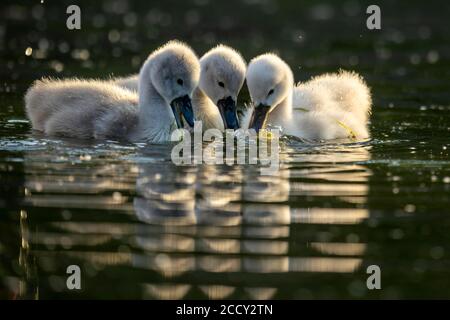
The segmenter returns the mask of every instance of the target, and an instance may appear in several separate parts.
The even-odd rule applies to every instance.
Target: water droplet
[[[397,228],[397,229],[392,230],[390,233],[391,238],[395,240],[398,240],[403,238],[404,236],[404,231],[401,229]]]
[[[429,63],[432,64],[436,63],[439,59],[439,53],[436,51],[429,51],[427,55],[427,58],[426,58]]]
[[[439,246],[438,246],[431,248],[429,253],[432,258],[437,260],[442,258],[443,257],[445,252],[443,248]]]
[[[119,192],[114,192],[112,195],[113,200],[117,202],[120,202],[122,199],[122,194]]]
[[[25,55],[27,56],[31,56],[31,55],[33,51],[34,50],[30,47],[27,47],[25,51]]]
[[[89,161],[93,158],[91,156],[87,154],[88,155],[80,155],[79,159],[82,161]]]
[[[119,41],[121,36],[119,31],[115,30],[111,30],[108,34],[108,38],[111,43],[115,43]]]

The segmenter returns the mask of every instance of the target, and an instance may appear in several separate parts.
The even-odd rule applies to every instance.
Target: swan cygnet
[[[244,83],[246,70],[246,63],[240,54],[230,47],[223,45],[219,45],[209,51],[202,56],[200,60],[201,70],[199,85],[194,92],[193,97],[193,105],[194,111],[198,120],[202,120],[204,129],[212,128],[225,129],[239,129],[239,123],[237,113],[237,97]]]
[[[254,128],[256,131],[267,126],[281,127],[283,134],[295,136],[308,140],[360,139],[369,138],[368,121],[372,105],[370,90],[362,78],[357,73],[342,71],[335,73],[318,76],[307,82],[294,85],[293,73],[288,65],[275,54],[263,54],[253,59],[249,64],[246,77],[247,83],[253,106],[245,116],[243,128]]]
[[[122,88],[109,82],[92,80],[39,80],[27,92],[25,98],[27,115],[31,119],[33,129],[43,132],[48,135],[88,139],[113,139],[134,141],[163,142],[170,141],[172,130],[183,127],[185,122],[192,127],[194,123],[194,116],[191,101],[192,94],[198,83],[200,75],[200,65],[196,54],[186,45],[177,41],[171,41],[152,53],[144,63],[138,75],[139,88],[137,92]]]
[[[246,70],[246,62],[238,52],[230,47],[223,45],[218,45],[203,55],[200,60],[201,70],[199,85],[194,91],[192,101],[193,108],[196,121],[202,121],[202,125],[203,131],[214,127],[220,130],[229,129],[239,129],[239,124],[236,107],[237,97],[244,83]],[[129,77],[119,78],[112,81],[117,85],[130,90],[138,91],[138,78],[135,74]]]

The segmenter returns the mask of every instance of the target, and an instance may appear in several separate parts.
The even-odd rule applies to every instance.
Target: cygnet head
[[[255,107],[251,118],[249,128],[253,128],[257,131],[264,127],[267,116],[273,109],[292,94],[293,84],[293,75],[289,66],[280,58],[277,55],[268,53],[259,56],[252,59],[248,67],[246,78],[249,91],[252,102]]]
[[[220,45],[208,51],[200,60],[201,68],[201,73],[199,87],[217,106],[221,115],[225,128],[234,129],[239,128],[239,124],[236,111],[236,107],[237,97],[243,85],[245,79],[246,65],[245,61],[239,53],[233,49],[224,45]]]
[[[200,66],[198,58],[192,49],[184,43],[177,41],[171,41],[152,53],[142,67],[140,72],[139,85],[140,91],[148,89],[148,85],[151,84],[157,92],[171,107],[174,114],[177,125],[180,129],[184,126],[183,119],[192,127],[194,124],[194,116],[191,101],[193,91],[198,85],[200,74]]]

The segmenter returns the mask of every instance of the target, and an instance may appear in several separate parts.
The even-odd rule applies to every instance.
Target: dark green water
[[[442,1],[382,3],[382,31],[370,31],[365,28],[367,2],[355,1],[332,2],[258,1],[215,3],[200,0],[154,4],[115,1],[77,2],[82,10],[82,31],[65,30],[65,2],[51,3],[2,1],[0,16],[0,299],[25,298],[55,299],[74,298],[145,298],[150,299],[213,298],[301,298],[450,298],[450,68],[449,3]],[[170,146],[121,144],[116,142],[86,142],[49,138],[33,134],[23,112],[23,94],[31,82],[43,76],[67,77],[71,76],[104,78],[136,72],[145,56],[157,46],[174,37],[189,42],[200,55],[217,42],[224,42],[240,50],[247,60],[260,53],[276,50],[291,66],[299,82],[319,74],[345,68],[361,73],[372,88],[374,103],[371,121],[372,140],[355,143],[306,145],[289,140],[283,148],[281,170],[276,177],[259,176],[256,166],[207,166],[175,167],[170,160]],[[66,266],[78,264],[82,272],[82,291],[66,289]],[[381,269],[382,290],[366,289],[366,267],[377,264]],[[245,87],[240,98],[241,105],[249,100]],[[24,55],[27,47],[33,48],[31,56]]]

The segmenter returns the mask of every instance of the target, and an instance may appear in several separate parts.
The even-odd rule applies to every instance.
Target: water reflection
[[[125,151],[114,151],[116,157],[130,159],[119,163],[102,162],[103,155],[92,155],[89,161],[60,161],[46,165],[49,156],[44,152],[35,152],[24,160],[27,192],[24,201],[30,215],[35,215],[36,222],[23,239],[30,242],[29,249],[40,268],[40,277],[43,281],[41,292],[64,292],[64,287],[52,277],[65,274],[60,270],[70,263],[80,264],[88,271],[88,283],[97,284],[96,276],[112,268],[118,268],[125,274],[133,274],[120,286],[124,291],[137,297],[160,299],[174,299],[200,297],[213,299],[236,298],[252,298],[265,299],[286,295],[284,281],[276,280],[281,273],[291,278],[303,273],[322,274],[354,273],[362,266],[367,245],[357,236],[343,241],[338,235],[340,226],[359,224],[370,216],[365,204],[367,200],[369,171],[362,162],[370,160],[369,146],[363,145],[302,146],[302,152],[287,146],[283,151],[283,160],[278,176],[260,176],[256,167],[247,166],[207,165],[177,167],[167,161],[165,153],[141,148],[138,155]],[[320,226],[334,225],[336,229],[324,233],[314,231]],[[77,152],[60,156],[66,159],[81,159]],[[94,208],[98,213],[93,221],[89,214]]]
[[[138,219],[146,223],[161,226],[161,232],[137,237],[137,244],[145,253],[136,257],[133,266],[159,272],[166,280],[161,292],[154,289],[162,286],[145,284],[145,296],[155,298],[176,298],[189,297],[189,292],[200,290],[205,297],[214,299],[246,296],[263,299],[274,297],[280,288],[270,288],[261,276],[258,285],[265,288],[246,288],[237,295],[235,286],[212,285],[204,286],[201,281],[193,281],[196,287],[178,283],[177,279],[200,272],[227,276],[234,274],[244,278],[246,274],[274,275],[282,273],[290,274],[301,273],[353,273],[361,266],[366,244],[361,243],[322,242],[303,239],[305,250],[290,250],[290,224],[357,224],[369,217],[368,210],[360,208],[331,208],[297,207],[290,199],[301,196],[313,196],[318,197],[335,196],[348,206],[365,204],[368,190],[367,180],[371,173],[362,165],[354,164],[360,161],[369,160],[370,154],[367,148],[352,147],[348,149],[337,147],[334,156],[328,150],[323,158],[315,154],[303,155],[301,159],[290,157],[276,177],[260,176],[255,168],[202,166],[173,178],[173,168],[168,168],[168,174],[161,173],[161,169],[153,166],[140,166],[137,188],[138,195],[134,201]],[[141,184],[156,175],[167,176],[162,188],[157,184]],[[188,225],[195,226],[195,230],[188,235],[184,229]],[[177,192],[190,197],[167,197]],[[160,208],[176,208],[171,212],[165,212]],[[307,183],[293,181],[293,176],[297,180],[308,179]],[[138,226],[141,232],[148,226]],[[173,281],[172,286],[166,281]],[[327,184],[323,180],[334,183]]]

